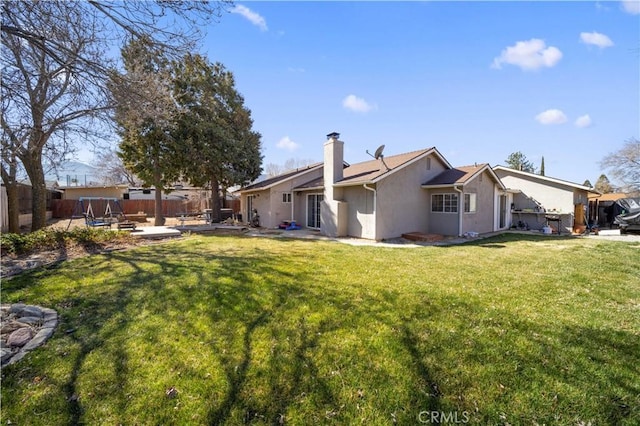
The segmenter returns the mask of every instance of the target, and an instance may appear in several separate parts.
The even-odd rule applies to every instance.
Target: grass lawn
[[[460,246],[408,248],[355,247],[331,242],[238,237],[194,236],[180,241],[80,259],[2,282],[2,303],[23,302],[57,309],[62,322],[48,343],[2,371],[2,424],[36,425],[89,424],[128,425],[253,424],[393,424],[448,423],[532,425],[640,425],[640,245],[616,242],[507,235]]]

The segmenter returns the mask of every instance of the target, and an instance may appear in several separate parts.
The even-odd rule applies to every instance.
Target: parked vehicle
[[[621,234],[625,234],[628,232],[640,232],[640,198],[624,198],[616,201],[614,204],[616,212],[620,212],[615,217],[614,224],[618,225]]]

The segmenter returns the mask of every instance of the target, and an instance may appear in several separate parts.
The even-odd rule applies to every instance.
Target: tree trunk
[[[20,216],[19,203],[19,189],[18,185],[15,181],[10,184],[5,184],[7,195],[8,224],[8,233],[20,233],[19,214]]]
[[[8,170],[3,166],[1,169],[2,180],[5,186],[7,195],[8,229],[7,227],[9,233],[19,233],[20,231],[19,217],[20,213],[19,198],[19,188],[16,177],[17,173],[16,159],[14,156],[8,166]]]
[[[154,226],[163,226],[165,223],[165,219],[163,214],[162,191],[163,186],[161,180],[161,174],[156,171],[154,176],[155,180],[155,211]]]
[[[219,191],[219,184],[218,180],[216,176],[212,176],[211,181],[211,192],[212,190],[211,198],[212,220],[213,223],[219,223],[221,218],[221,207]]]
[[[31,182],[32,196],[32,222],[31,231],[33,232],[46,227],[46,208],[47,192],[44,172],[42,164],[42,156],[41,152],[36,150],[29,153],[27,157],[22,159],[23,165],[28,176]]]

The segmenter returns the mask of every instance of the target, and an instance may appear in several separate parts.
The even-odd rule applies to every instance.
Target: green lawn
[[[352,247],[341,243],[240,237],[191,236],[185,240],[85,258],[2,282],[2,303],[23,302],[57,309],[62,322],[47,344],[3,371],[1,424],[38,425],[79,424],[137,425],[246,424],[428,424],[439,420],[452,423],[531,425],[640,425],[640,244],[509,235],[459,246],[408,248]],[[172,386],[178,391],[173,399],[165,394]]]

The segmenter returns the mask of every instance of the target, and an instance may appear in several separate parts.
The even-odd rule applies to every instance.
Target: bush
[[[4,253],[15,255],[27,254],[35,251],[44,250],[55,250],[66,246],[67,244],[74,243],[85,246],[90,245],[97,245],[109,242],[122,241],[126,241],[131,238],[130,234],[126,232],[87,228],[76,228],[70,231],[50,228],[46,228],[37,231],[25,234],[19,234],[5,233],[0,235],[0,250]]]

